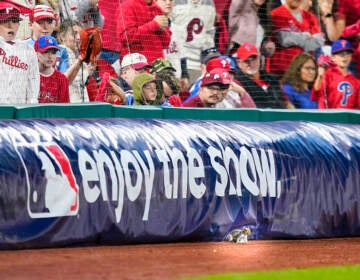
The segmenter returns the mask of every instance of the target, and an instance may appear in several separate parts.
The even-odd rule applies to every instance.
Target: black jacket
[[[238,69],[234,76],[235,79],[241,83],[241,84],[250,95],[258,108],[264,108],[285,109],[285,104],[283,94],[280,85],[279,79],[275,75],[268,73],[264,71],[260,71],[260,79],[269,84],[267,90],[264,89],[255,82],[247,75],[246,75],[239,70]]]

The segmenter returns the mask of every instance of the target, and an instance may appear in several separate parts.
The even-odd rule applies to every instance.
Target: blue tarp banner
[[[360,235],[360,176],[359,172],[360,150],[360,127],[356,125],[325,124],[308,122],[289,122],[257,123],[218,121],[123,119],[18,120],[0,121],[0,249],[50,247],[77,244],[125,244],[180,241],[218,241],[223,239],[230,230],[247,226],[252,229],[251,239],[288,238],[311,238]]]

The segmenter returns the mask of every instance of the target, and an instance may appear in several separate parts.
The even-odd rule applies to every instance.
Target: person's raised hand
[[[154,21],[156,21],[157,22],[159,26],[162,30],[168,27],[169,21],[168,22],[168,17],[164,15],[158,15],[154,17]]]

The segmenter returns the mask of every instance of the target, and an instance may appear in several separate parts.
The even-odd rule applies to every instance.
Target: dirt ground
[[[6,251],[0,251],[0,279],[38,279],[73,280],[84,279],[88,280],[97,279],[177,279],[181,277],[196,276],[229,272],[238,272],[268,270],[273,270],[285,268],[304,268],[308,267],[353,264],[360,264],[360,238],[346,238],[344,239],[291,240],[251,241],[245,244],[236,244],[225,242],[197,243],[179,243],[150,245],[110,246],[46,249]]]

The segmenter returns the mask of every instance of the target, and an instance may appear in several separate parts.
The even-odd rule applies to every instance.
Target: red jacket
[[[88,77],[88,82],[87,80],[86,86],[90,102],[91,101],[97,101],[96,98],[99,93],[99,91],[101,83],[100,83],[104,75],[106,76],[109,75],[113,77],[118,78],[118,76],[113,68],[110,63],[109,63],[105,60],[101,58],[97,60],[96,75],[95,74]],[[96,81],[96,77],[99,78],[99,81]]]
[[[103,48],[112,51],[120,52],[120,40],[116,39],[116,31],[117,21],[115,16],[114,18],[114,13],[118,8],[121,2],[125,0],[100,0],[98,4],[101,14],[104,18],[104,24],[101,30],[101,34],[102,38]]]
[[[360,109],[360,81],[357,79],[350,73],[343,75],[337,67],[334,67],[327,69],[324,76],[319,90],[312,90],[311,95],[311,99],[318,102],[318,108],[321,109],[331,108],[350,109]]]
[[[299,32],[308,32],[311,34],[315,34],[320,32],[320,28],[318,23],[316,22],[316,18],[310,13],[302,9],[302,22],[300,23],[289,11],[285,6],[286,5],[281,5],[272,11],[271,14],[273,25],[273,30],[275,33],[279,31],[284,30]],[[301,47],[295,45],[290,47],[284,48],[277,44],[275,53],[270,59],[270,71],[276,74],[281,75],[285,72],[293,58],[304,51]]]
[[[149,64],[151,64],[155,59],[164,57],[164,49],[167,49],[169,45],[171,36],[171,32],[168,27],[164,30],[160,30],[158,23],[154,21],[154,16],[163,14],[160,8],[153,0],[150,6],[146,4],[145,0],[128,0],[120,5],[117,11],[117,34],[121,44],[121,52],[122,56],[129,53],[137,52],[146,56]]]

